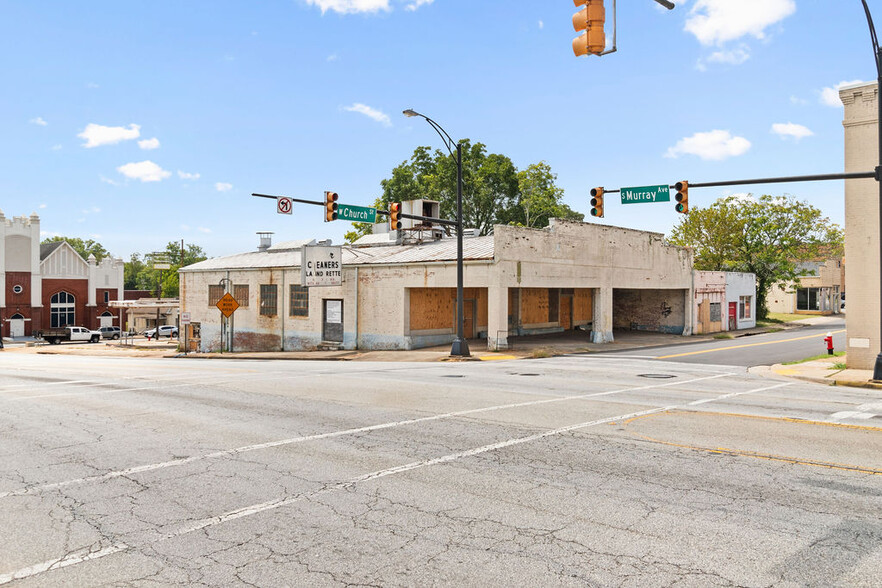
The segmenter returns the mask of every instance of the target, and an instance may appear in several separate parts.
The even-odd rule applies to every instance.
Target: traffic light
[[[331,191],[325,191],[325,222],[337,220],[337,215],[338,203],[337,205],[338,194]]]
[[[689,210],[688,199],[688,181],[680,181],[675,184],[675,188],[677,191],[675,198],[677,202],[674,209],[679,213],[688,214]]]
[[[394,202],[389,204],[389,214],[390,230],[397,230],[401,229],[402,225],[400,218],[400,210],[401,204],[398,202]]]
[[[590,193],[592,197],[591,202],[592,209],[591,210],[591,215],[595,217],[604,217],[604,212],[603,207],[604,191],[604,187],[599,187],[591,189]]]
[[[575,31],[586,31],[573,40],[573,50],[576,57],[589,54],[600,55],[604,50],[606,45],[604,28],[605,22],[605,11],[603,0],[574,0],[575,6],[584,6],[581,10],[573,16],[573,24]]]

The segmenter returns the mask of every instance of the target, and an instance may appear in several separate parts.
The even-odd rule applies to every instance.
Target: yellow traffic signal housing
[[[583,34],[573,40],[573,50],[576,57],[589,54],[599,55],[603,53],[606,45],[604,28],[605,24],[605,8],[602,0],[574,0],[575,6],[584,6],[581,10],[573,16],[573,26],[576,31],[585,31]]]
[[[590,193],[592,197],[591,202],[592,209],[591,210],[591,215],[595,217],[603,217],[604,215],[603,203],[604,195],[604,187],[598,187],[591,189]]]
[[[325,191],[325,222],[337,220],[337,215],[338,203],[337,205],[338,194],[331,191]]]
[[[688,197],[688,181],[680,181],[675,184],[675,188],[677,191],[675,198],[677,202],[674,209],[679,213],[688,214],[689,210]]]
[[[389,205],[390,208],[389,213],[390,230],[398,230],[402,228],[402,223],[400,219],[400,215],[401,205],[399,202],[394,202]]]

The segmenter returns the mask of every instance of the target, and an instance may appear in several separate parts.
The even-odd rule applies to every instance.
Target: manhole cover
[[[639,374],[638,377],[648,378],[653,379],[666,379],[675,378],[675,375],[665,374]]]

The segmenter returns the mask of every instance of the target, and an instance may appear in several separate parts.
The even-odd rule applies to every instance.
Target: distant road
[[[823,340],[828,331],[834,334],[834,350],[841,351],[845,350],[846,338],[844,319],[836,319],[822,325],[810,326],[773,333],[741,337],[733,339],[722,339],[711,342],[615,352],[611,353],[647,359],[716,365],[730,365],[751,367],[795,361],[825,353],[826,349]]]

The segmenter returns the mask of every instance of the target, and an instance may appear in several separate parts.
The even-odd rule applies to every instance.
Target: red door
[[[729,302],[729,330],[733,331],[737,329],[737,310],[738,302]]]

